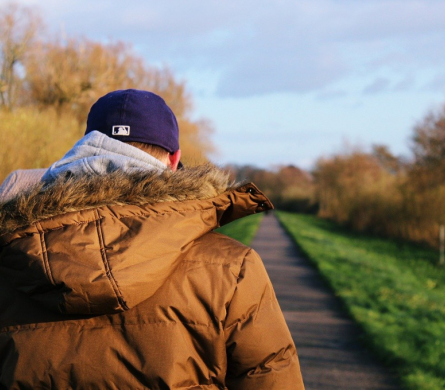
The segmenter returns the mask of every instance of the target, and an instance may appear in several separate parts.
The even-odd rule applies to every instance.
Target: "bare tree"
[[[131,69],[138,60],[134,58],[129,45],[122,43],[103,44],[85,39],[71,38],[65,41],[56,40],[49,42],[42,42],[35,49],[26,64],[26,78],[31,100],[42,108],[53,107],[60,113],[64,111],[71,111],[80,121],[84,121],[91,105],[100,96],[114,89],[119,89],[127,87],[131,81]]]
[[[372,154],[377,160],[382,167],[389,172],[393,174],[397,174],[399,172],[403,169],[405,164],[402,158],[396,156],[392,154],[388,146],[380,144],[374,144],[372,147]]]
[[[445,165],[445,104],[441,109],[429,112],[425,117],[414,129],[414,134],[412,139],[413,143],[412,147],[417,164],[427,167],[432,168]]]
[[[18,4],[11,3],[0,10],[0,108],[12,109],[17,101],[22,80],[18,73],[18,67],[23,61],[28,53],[36,38],[37,34],[42,29],[42,23],[40,18],[33,9],[16,5]]]

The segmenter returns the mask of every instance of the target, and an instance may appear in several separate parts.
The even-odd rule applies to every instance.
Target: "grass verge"
[[[250,245],[250,244],[254,237],[261,221],[263,217],[262,213],[258,214],[254,214],[247,217],[236,220],[228,224],[216,229],[216,231],[222,234],[226,235],[239,241],[246,245]]]
[[[365,341],[379,356],[388,365],[397,371],[406,389],[427,390],[445,389],[445,269],[436,266],[437,252],[407,243],[401,243],[352,232],[341,228],[333,223],[311,216],[280,212],[276,212],[280,221],[310,260],[314,262],[323,276],[342,300],[353,319],[360,324],[366,337]]]

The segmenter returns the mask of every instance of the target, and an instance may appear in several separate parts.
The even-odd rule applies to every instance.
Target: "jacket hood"
[[[175,171],[123,173],[116,171],[104,176],[82,176],[60,177],[52,184],[40,184],[0,205],[0,271],[17,289],[51,310],[62,313],[87,315],[115,313],[129,309],[153,295],[177,267],[186,252],[198,238],[219,226],[241,217],[272,208],[272,204],[253,184],[233,185],[229,182],[228,174],[209,164]]]
[[[42,180],[46,182],[52,182],[61,176],[72,175],[105,175],[118,170],[129,173],[139,171],[155,170],[159,173],[167,168],[166,165],[148,153],[143,151],[124,142],[117,140],[97,131],[92,131],[83,137],[66,153],[64,157],[50,166],[43,176]]]

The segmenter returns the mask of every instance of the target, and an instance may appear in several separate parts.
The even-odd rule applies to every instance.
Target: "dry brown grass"
[[[45,168],[63,156],[83,134],[84,128],[78,124],[77,120],[70,114],[57,115],[55,110],[39,111],[30,107],[17,109],[13,112],[7,111],[0,111],[0,120],[2,132],[0,152],[0,183],[12,171],[18,169]]]

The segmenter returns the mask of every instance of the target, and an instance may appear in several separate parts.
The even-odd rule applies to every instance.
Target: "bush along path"
[[[361,333],[357,325],[347,316],[339,300],[321,278],[318,272],[308,260],[301,254],[296,245],[281,226],[273,214],[265,216],[251,245],[261,256],[267,269],[282,309],[297,347],[304,381],[307,390],[329,389],[354,390],[393,390],[400,388],[396,379],[390,372],[377,362],[373,355],[365,349],[360,339]]]

